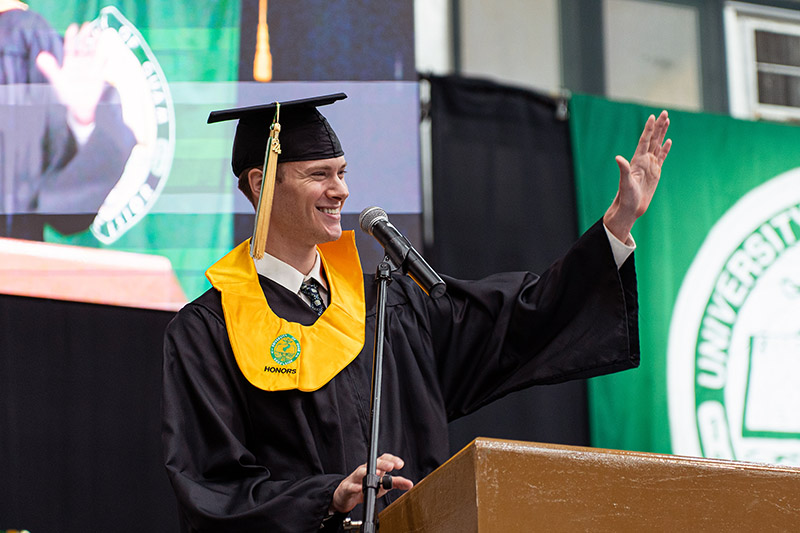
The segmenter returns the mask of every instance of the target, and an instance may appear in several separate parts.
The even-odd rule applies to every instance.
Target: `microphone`
[[[372,206],[363,210],[359,217],[359,223],[362,230],[375,238],[381,245],[392,262],[401,268],[403,273],[407,274],[429,295],[435,299],[445,294],[446,284],[413,247],[410,243],[389,221],[386,212],[379,207]]]

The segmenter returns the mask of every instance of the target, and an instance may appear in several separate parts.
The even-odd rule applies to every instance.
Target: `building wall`
[[[416,0],[416,55],[419,72],[452,73],[484,78],[552,93],[567,90],[605,96],[613,99],[687,110],[728,113],[728,70],[723,20],[723,8],[730,3],[725,0],[497,0],[490,2],[479,0]],[[751,4],[800,11],[800,3],[788,0],[751,0]]]

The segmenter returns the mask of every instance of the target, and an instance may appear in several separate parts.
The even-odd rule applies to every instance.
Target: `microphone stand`
[[[376,533],[378,524],[375,509],[377,495],[382,480],[376,475],[377,463],[382,381],[383,352],[385,333],[385,322],[386,292],[388,285],[392,282],[391,274],[393,267],[390,258],[386,256],[378,265],[375,278],[378,284],[377,296],[375,337],[373,351],[373,368],[371,392],[371,425],[369,451],[367,463],[367,473],[363,480],[364,504],[364,520],[361,528],[362,533]]]

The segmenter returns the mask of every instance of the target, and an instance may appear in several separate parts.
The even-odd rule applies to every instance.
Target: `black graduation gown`
[[[449,458],[447,422],[522,387],[590,377],[639,365],[636,283],[632,257],[618,272],[602,224],[595,224],[573,247],[568,254],[539,277],[530,273],[503,273],[476,282],[447,278],[447,295],[433,301],[406,277],[395,277],[387,296],[387,327],[379,453],[390,452],[403,458],[406,466],[396,473],[417,482]],[[364,276],[367,300],[366,343],[361,354],[329,383],[315,392],[265,392],[251,385],[240,372],[229,343],[218,293],[212,289],[179,312],[166,331],[164,359],[163,438],[166,467],[177,497],[183,531],[318,531],[339,482],[367,459],[371,371],[375,318],[375,283],[372,275]],[[260,282],[273,310],[286,319],[311,324],[317,316],[297,296],[263,277]],[[400,494],[394,490],[377,502],[379,511]]]
[[[11,9],[0,13],[0,85],[39,83],[46,83],[47,79],[39,70],[35,63],[36,58],[41,51],[52,53],[61,64],[63,57],[62,39],[58,34],[42,16],[32,11],[16,9]]]

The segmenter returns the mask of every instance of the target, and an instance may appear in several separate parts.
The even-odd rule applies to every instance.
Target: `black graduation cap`
[[[344,154],[338,138],[325,117],[318,111],[317,107],[328,105],[348,97],[344,92],[317,97],[216,111],[211,112],[208,118],[208,124],[231,120],[238,120],[233,146],[232,159],[232,170],[237,177],[246,168],[263,166],[271,124],[277,118],[280,125],[280,162],[302,161],[334,158]]]
[[[262,186],[256,211],[254,230],[250,248],[251,255],[258,259],[263,257],[269,226],[274,189],[275,175],[278,162],[304,161],[335,158],[344,154],[337,136],[324,116],[318,112],[317,107],[331,104],[347,97],[344,92],[318,97],[217,111],[210,113],[207,123],[212,123],[230,120],[238,120],[232,154],[232,170],[237,177],[247,168],[262,167],[263,177]]]

